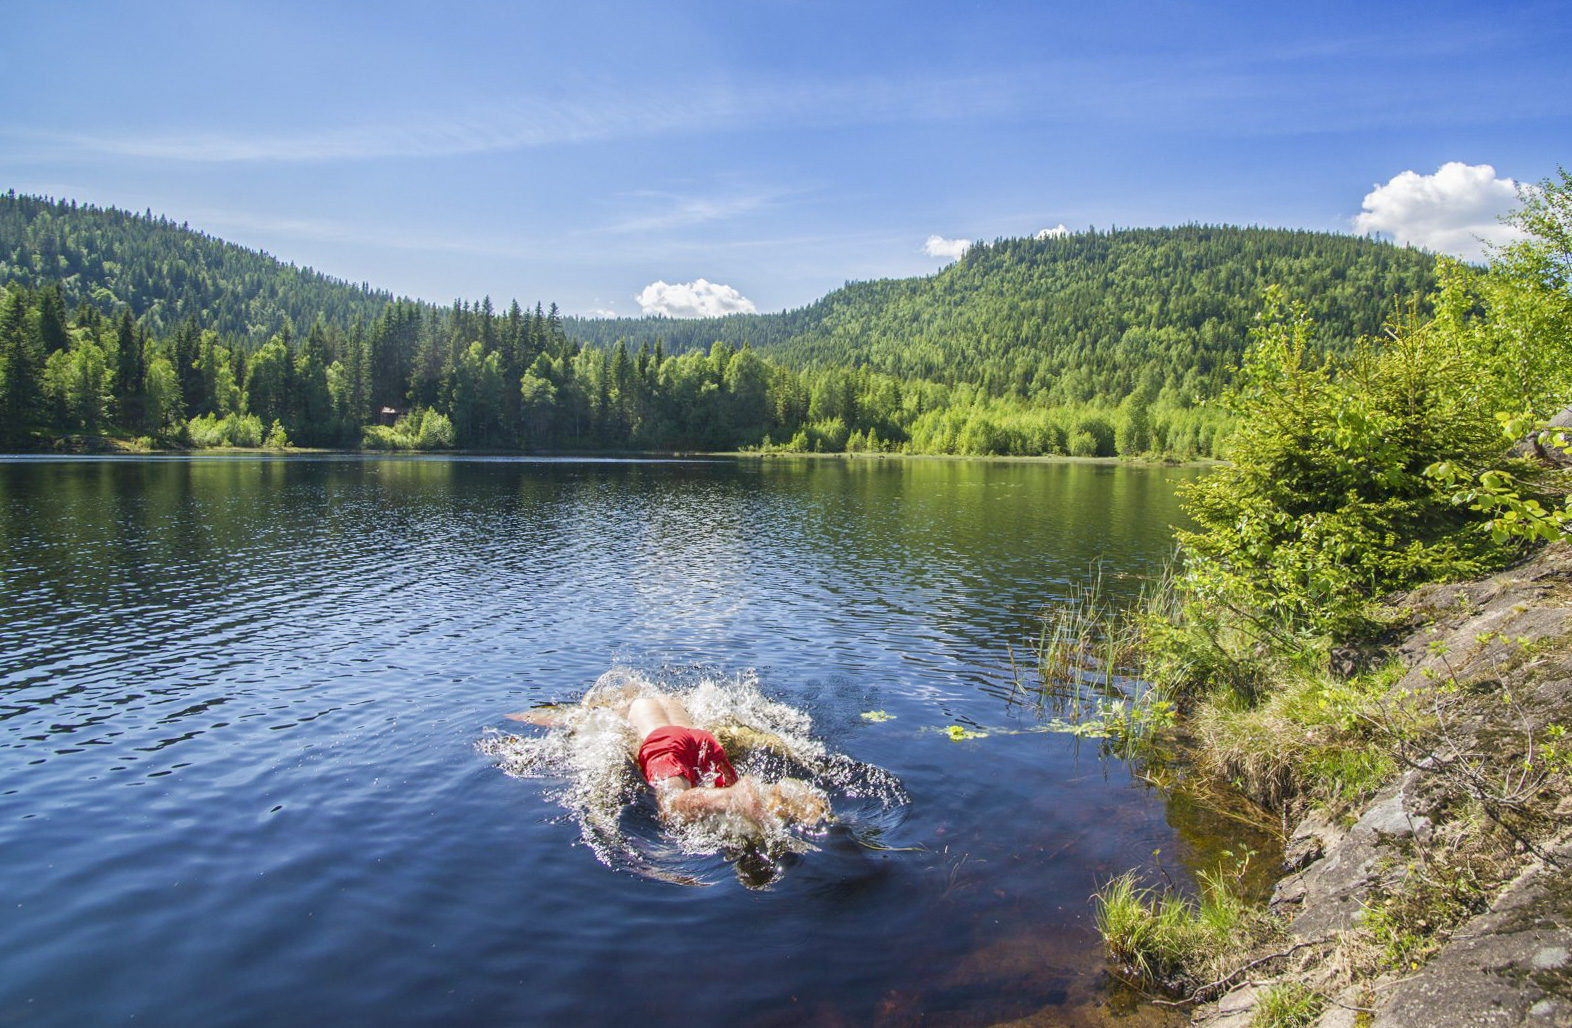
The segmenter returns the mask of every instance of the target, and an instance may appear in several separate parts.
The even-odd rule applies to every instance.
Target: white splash
[[[830,751],[815,736],[808,713],[763,695],[751,671],[727,677],[704,671],[664,672],[655,677],[634,668],[616,667],[603,674],[578,702],[551,709],[557,724],[538,734],[487,733],[476,745],[506,773],[519,778],[560,780],[545,792],[579,825],[581,838],[607,866],[687,884],[703,884],[703,875],[691,867],[694,858],[720,856],[732,864],[743,884],[759,888],[779,878],[785,860],[814,850],[813,838],[824,826],[798,827],[772,816],[761,825],[740,816],[710,817],[683,823],[663,823],[633,760],[638,741],[627,721],[609,708],[641,693],[676,695],[692,715],[696,726],[716,734],[726,744],[739,774],[776,784],[799,801],[820,802],[835,814],[835,802],[872,801],[885,811],[909,802],[897,778],[883,770]]]

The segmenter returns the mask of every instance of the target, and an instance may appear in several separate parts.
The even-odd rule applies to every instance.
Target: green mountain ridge
[[[1243,351],[1263,292],[1270,284],[1307,303],[1325,348],[1338,352],[1379,331],[1396,302],[1428,294],[1435,285],[1432,254],[1353,236],[1298,230],[1188,225],[1172,228],[1096,230],[1061,237],[1002,239],[974,246],[960,259],[931,276],[851,282],[803,308],[776,313],[705,318],[563,319],[566,336],[603,349],[661,342],[667,354],[707,350],[716,342],[757,351],[793,368],[839,367],[946,384],[972,383],[989,395],[1046,396],[1055,403],[1117,401],[1144,384],[1170,385],[1191,396],[1214,396]],[[68,310],[88,303],[110,316],[124,306],[155,336],[169,333],[187,317],[223,335],[259,344],[291,323],[303,328],[319,320],[342,330],[375,320],[396,301],[390,292],[333,278],[152,215],[12,193],[0,197],[0,282],[36,288],[58,284]]]
[[[156,215],[17,194],[13,190],[0,197],[0,284],[17,284],[34,289],[58,285],[67,308],[88,304],[111,316],[124,306],[154,335],[166,334],[189,317],[225,335],[261,341],[282,330],[287,322],[307,327],[319,318],[344,329],[358,319],[370,322],[396,300],[392,293],[363,283],[356,285],[218,238]]]
[[[706,347],[718,340],[739,348],[745,344],[796,367],[836,365],[949,384],[976,383],[991,395],[1030,395],[1045,390],[1059,403],[1123,397],[1152,372],[1194,395],[1214,395],[1243,351],[1266,287],[1278,285],[1290,300],[1303,300],[1320,325],[1319,337],[1329,350],[1347,350],[1361,337],[1377,335],[1397,302],[1428,294],[1435,285],[1433,254],[1363,238],[1311,231],[1192,225],[1174,228],[1124,229],[1043,239],[1003,239],[973,247],[959,260],[931,276],[850,283],[806,307],[780,313],[679,321],[665,318],[565,320],[570,336],[599,346],[663,341],[668,353]]]
[[[494,309],[490,298],[440,307],[337,280],[152,216],[7,193],[0,202],[0,430],[11,442],[36,446],[61,433],[114,429],[172,443],[237,444],[267,436],[329,446],[447,445],[537,449],[769,449],[987,454],[1213,454],[1230,429],[1227,415],[1204,404],[1222,391],[1247,345],[1268,286],[1304,303],[1319,321],[1318,345],[1339,353],[1378,332],[1400,303],[1432,292],[1435,259],[1419,251],[1330,233],[1212,226],[1121,230],[980,244],[932,276],[851,283],[796,311],[693,321],[560,319],[556,307]],[[398,431],[377,423],[406,411],[416,420]]]

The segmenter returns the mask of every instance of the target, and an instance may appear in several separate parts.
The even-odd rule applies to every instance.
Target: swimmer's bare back
[[[674,697],[665,695],[635,697],[620,713],[627,718],[641,742],[647,739],[652,733],[660,728],[672,726],[690,729],[694,727],[691,716],[683,704]]]

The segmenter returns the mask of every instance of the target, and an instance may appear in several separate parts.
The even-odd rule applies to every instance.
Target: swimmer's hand
[[[766,789],[765,802],[771,814],[784,823],[810,827],[832,820],[828,798],[822,791],[806,782],[793,778],[785,778]]]
[[[552,727],[563,723],[567,718],[567,713],[563,708],[553,705],[548,705],[521,712],[510,713],[506,715],[506,719],[517,722],[532,724],[545,727]]]

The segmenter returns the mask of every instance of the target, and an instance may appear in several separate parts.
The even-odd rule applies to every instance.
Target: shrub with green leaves
[[[1386,346],[1365,349],[1344,365],[1316,354],[1312,324],[1303,308],[1270,291],[1256,336],[1229,400],[1240,421],[1229,448],[1232,464],[1190,488],[1186,504],[1198,530],[1179,533],[1187,561],[1180,585],[1196,602],[1233,612],[1263,639],[1346,633],[1360,624],[1368,598],[1418,581],[1473,572],[1490,560],[1489,541],[1467,531],[1471,518],[1425,470],[1440,461],[1460,460],[1476,466],[1504,467],[1511,459],[1490,411],[1476,402],[1474,377],[1467,350],[1411,309],[1391,324]]]
[[[1560,180],[1525,191],[1525,206],[1512,220],[1529,235],[1499,252],[1484,272],[1442,259],[1432,318],[1412,303],[1392,320],[1380,345],[1368,345],[1344,363],[1320,357],[1306,310],[1269,290],[1254,341],[1227,401],[1240,420],[1228,452],[1233,464],[1191,489],[1187,508],[1199,528],[1180,535],[1187,565],[1180,587],[1200,605],[1231,613],[1234,624],[1263,641],[1348,633],[1360,625],[1369,598],[1421,581],[1470,574],[1502,561],[1512,540],[1559,535],[1568,520],[1540,495],[1540,468],[1512,453],[1513,436],[1572,402],[1572,178],[1563,169]]]
[[[237,447],[256,448],[261,446],[264,440],[264,430],[261,420],[255,415],[232,414],[221,417],[211,414],[191,418],[187,425],[186,434],[192,446],[200,448],[218,448]]]
[[[1182,572],[1177,579],[1178,610],[1148,620],[1149,666],[1158,679],[1181,690],[1224,688],[1253,705],[1286,663],[1315,667],[1330,642],[1355,637],[1372,624],[1373,601],[1384,594],[1426,581],[1465,577],[1503,564],[1531,541],[1565,536],[1572,523],[1568,476],[1518,454],[1513,445],[1572,401],[1572,175],[1526,191],[1524,208],[1513,220],[1528,235],[1498,252],[1486,270],[1442,259],[1430,314],[1415,300],[1396,310],[1383,337],[1338,360],[1323,355],[1306,309],[1271,289],[1234,385],[1222,401],[1238,420],[1226,452],[1232,463],[1188,489],[1185,505],[1195,527],[1179,534]],[[1541,445],[1560,443],[1560,435],[1538,431]]]
[[[448,449],[455,445],[455,430],[449,417],[433,409],[411,411],[399,418],[393,426],[368,426],[363,430],[361,444],[364,449],[388,451]]]

